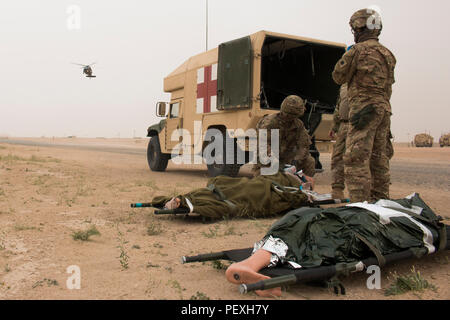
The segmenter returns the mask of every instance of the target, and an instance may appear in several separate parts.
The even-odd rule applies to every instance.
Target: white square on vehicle
[[[211,112],[216,112],[218,111],[217,106],[217,96],[211,96]]]
[[[204,68],[201,68],[197,70],[197,84],[204,83],[205,81],[204,76],[204,72],[205,74]]]
[[[211,80],[217,80],[217,70],[218,66],[217,64],[213,64],[212,66],[211,75]]]
[[[202,114],[204,109],[204,103],[203,98],[199,98],[198,100],[197,98],[196,109],[197,114]]]

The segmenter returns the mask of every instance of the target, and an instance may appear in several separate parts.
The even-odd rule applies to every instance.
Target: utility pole
[[[206,51],[208,51],[208,0],[206,0]]]

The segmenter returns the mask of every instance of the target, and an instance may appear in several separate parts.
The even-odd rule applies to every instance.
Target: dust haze
[[[163,78],[191,56],[206,51],[206,0],[192,1],[173,0],[165,1],[120,1],[54,0],[42,2],[28,0],[18,2],[5,1],[0,4],[0,35],[2,39],[0,54],[2,68],[0,104],[0,136],[31,137],[51,136],[104,137],[117,138],[145,136],[147,127],[156,122],[155,102],[170,99],[163,91]],[[393,113],[392,130],[396,141],[411,141],[416,133],[429,132],[437,140],[441,134],[449,131],[450,98],[446,91],[450,83],[450,46],[446,39],[450,38],[446,17],[450,4],[446,1],[377,1],[364,3],[355,0],[342,2],[330,1],[302,1],[286,0],[276,3],[267,0],[227,1],[209,0],[208,45],[209,50],[224,42],[262,30],[266,30],[350,44],[353,42],[348,21],[353,12],[366,6],[375,5],[381,8],[384,27],[380,39],[396,56],[398,62],[392,100]],[[70,63],[98,63],[94,68],[95,79],[84,78],[80,67]],[[80,10],[79,29],[69,27],[73,5]]]

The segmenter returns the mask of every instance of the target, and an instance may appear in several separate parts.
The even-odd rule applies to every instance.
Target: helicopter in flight
[[[84,74],[89,78],[96,78],[96,76],[92,74],[93,72],[91,66],[92,66],[97,63],[92,63],[88,65],[81,64],[75,63],[71,63],[77,65],[82,66],[83,70],[83,74]]]

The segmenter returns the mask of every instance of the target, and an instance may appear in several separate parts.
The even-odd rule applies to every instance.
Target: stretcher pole
[[[222,252],[213,253],[197,255],[198,256],[184,256],[180,259],[182,264],[196,262],[202,262],[220,260],[225,259],[226,261],[227,257],[226,252],[222,251]]]
[[[289,275],[277,277],[265,280],[263,280],[253,284],[241,284],[238,291],[243,294],[257,290],[265,290],[303,282],[308,282],[320,280],[327,280],[338,274],[361,271],[372,265],[379,265],[378,261],[376,257],[372,257],[364,260],[359,263],[355,263],[347,264],[345,268],[341,268],[337,265],[331,266],[323,266],[314,268],[299,270]],[[411,250],[406,250],[401,252],[390,254],[384,256],[387,265],[392,263],[410,258],[415,258],[416,254]]]

